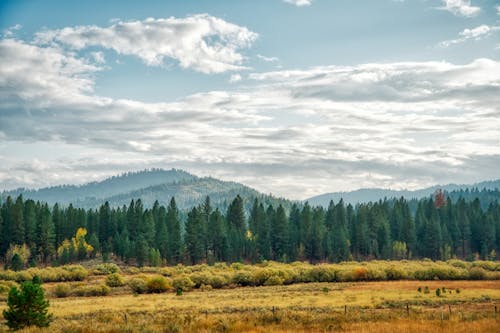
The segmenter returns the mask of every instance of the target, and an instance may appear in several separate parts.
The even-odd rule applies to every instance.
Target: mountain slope
[[[88,200],[100,201],[108,197],[130,192],[155,185],[196,179],[199,178],[182,170],[172,169],[170,170],[156,169],[131,172],[116,176],[111,177],[99,182],[93,182],[82,185],[66,185],[43,188],[37,190],[23,189],[24,188],[4,192],[1,196],[17,196],[21,194],[26,198],[36,200],[45,201],[51,204],[57,202],[61,204],[66,204],[78,202],[84,202]]]
[[[493,181],[488,181],[467,185],[448,184],[442,186],[438,185],[422,189],[412,191],[408,190],[393,190],[376,188],[368,189],[362,189],[346,192],[338,192],[328,193],[312,197],[306,200],[312,205],[320,205],[325,207],[329,205],[330,200],[337,202],[342,198],[347,203],[355,204],[364,202],[377,201],[384,198],[395,198],[404,197],[407,199],[419,199],[427,196],[433,194],[436,190],[441,189],[447,192],[457,191],[469,189],[493,189],[500,188],[500,179]]]
[[[291,206],[291,201],[263,194],[247,186],[236,182],[224,181],[209,177],[199,177],[181,170],[171,169],[172,170],[154,169],[130,173],[106,179],[100,182],[94,182],[78,186],[68,185],[44,188],[36,190],[19,189],[2,193],[1,197],[11,196],[16,197],[21,194],[26,199],[31,199],[46,202],[51,205],[58,203],[62,205],[72,204],[76,207],[89,208],[95,208],[107,201],[113,206],[129,205],[132,199],[141,199],[144,206],[151,207],[157,199],[160,204],[167,205],[171,198],[175,197],[179,209],[189,208],[202,202],[209,195],[213,206],[225,210],[230,202],[239,194],[244,200],[246,208],[250,207],[252,200],[257,197],[265,204],[282,204],[287,208]]]

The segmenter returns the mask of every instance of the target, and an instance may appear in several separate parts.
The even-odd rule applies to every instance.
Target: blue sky
[[[96,180],[125,171],[153,167],[179,167],[195,173],[243,182],[259,190],[300,199],[319,193],[368,187],[417,188],[437,183],[466,183],[499,177],[500,148],[500,5],[499,1],[431,0],[382,0],[372,1],[282,0],[234,1],[0,1],[0,158],[0,188],[33,187]]]

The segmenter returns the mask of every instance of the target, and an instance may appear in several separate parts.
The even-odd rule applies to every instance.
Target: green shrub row
[[[84,296],[88,297],[93,296],[105,296],[109,294],[111,290],[109,287],[103,284],[93,285],[81,285],[74,287],[66,283],[58,283],[52,290],[53,295],[59,298],[67,297],[72,296],[77,296],[81,297]]]
[[[68,266],[39,268],[30,268],[26,270],[16,272],[9,270],[0,270],[0,280],[16,281],[19,282],[32,280],[33,276],[38,276],[44,282],[53,282],[76,281],[82,281],[87,277],[88,271],[83,267],[79,265],[66,265]]]

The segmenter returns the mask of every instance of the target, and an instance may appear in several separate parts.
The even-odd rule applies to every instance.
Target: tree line
[[[275,260],[285,262],[304,260],[311,262],[336,262],[350,260],[391,259],[410,259],[425,258],[446,260],[455,257],[469,260],[481,258],[494,260],[500,247],[500,205],[494,201],[484,210],[479,199],[468,201],[462,198],[453,201],[440,192],[433,196],[419,200],[414,214],[407,199],[385,200],[353,206],[342,201],[332,203],[326,208],[294,203],[288,210],[281,205],[267,205],[255,198],[247,211],[241,196],[237,195],[224,212],[212,207],[209,196],[203,203],[184,212],[179,210],[173,197],[166,207],[156,202],[152,208],[145,208],[140,200],[132,200],[128,206],[112,207],[106,202],[97,209],[86,210],[72,206],[62,207],[57,204],[51,207],[44,203],[28,199],[7,197],[0,207],[0,255],[6,266],[14,269],[37,264],[63,264],[100,256],[105,261],[113,255],[131,264],[156,266],[164,264],[173,265],[179,263],[194,264],[201,263]]]

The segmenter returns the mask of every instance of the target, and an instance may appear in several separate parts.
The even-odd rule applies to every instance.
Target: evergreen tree
[[[9,292],[7,302],[7,309],[3,310],[3,315],[7,322],[8,327],[14,330],[18,330],[29,326],[48,327],[52,319],[52,315],[48,313],[49,302],[45,299],[44,292],[39,283],[29,282],[22,282],[20,291],[16,287],[12,287]]]
[[[18,196],[15,203],[11,209],[10,224],[10,242],[14,244],[23,244],[25,241],[25,228],[23,214],[23,208],[24,208],[22,196]]]
[[[172,197],[170,201],[169,205],[167,209],[166,224],[167,230],[167,262],[170,264],[176,264],[180,262],[181,250],[182,243],[181,234],[181,229],[179,217],[179,213],[174,197]]]
[[[218,209],[217,209],[210,214],[209,224],[209,228],[210,232],[208,233],[209,243],[209,248],[213,255],[215,261],[229,261],[229,246],[227,237],[227,233],[225,229],[225,225],[224,218]]]
[[[55,253],[55,238],[54,225],[51,216],[50,210],[47,204],[44,204],[41,208],[37,222],[37,250],[42,262],[46,263]]]
[[[200,263],[204,257],[205,251],[204,245],[203,230],[203,215],[200,208],[193,207],[191,211],[189,212],[185,227],[185,242],[188,255],[191,263],[196,264]]]
[[[287,226],[287,219],[285,211],[282,205],[280,204],[277,209],[272,220],[271,231],[272,248],[274,260],[286,261],[287,254],[289,246],[289,242]]]

